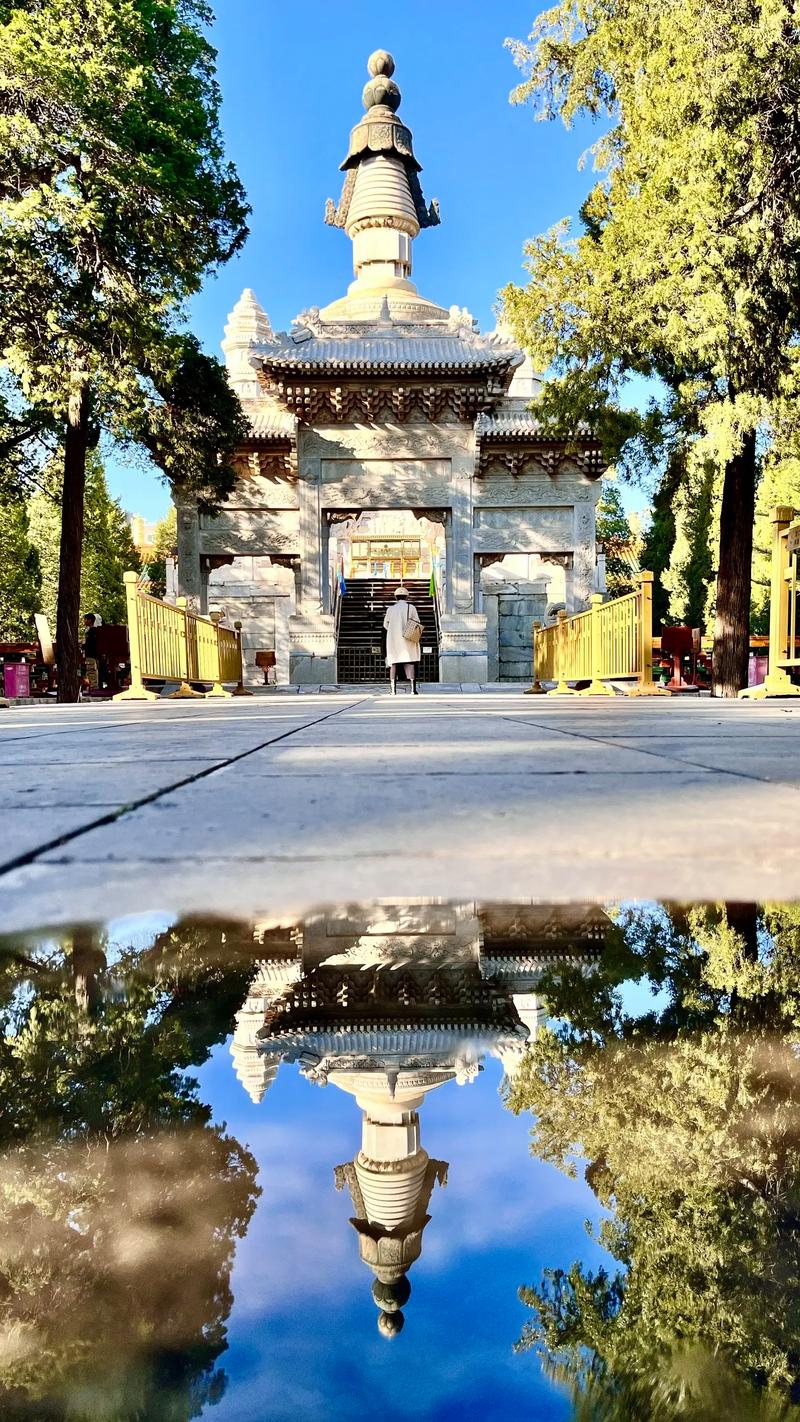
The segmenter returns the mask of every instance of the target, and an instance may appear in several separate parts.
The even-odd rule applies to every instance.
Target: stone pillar
[[[453,609],[453,530],[452,510],[446,510],[444,522],[445,538],[445,585],[443,591],[443,605],[446,612],[451,613]]]
[[[297,487],[300,513],[300,577],[298,611],[289,621],[289,670],[291,683],[309,685],[334,684],[336,679],[336,653],[334,620],[330,612],[323,610],[323,580],[322,571],[323,525],[320,496],[320,457],[312,453],[301,457],[300,474]]]
[[[177,537],[178,549],[177,588],[178,596],[185,597],[189,608],[195,611],[202,611],[207,579],[204,579],[201,565],[199,517],[196,505],[189,502],[179,502],[177,506]]]
[[[473,556],[473,605],[476,612],[485,612],[482,578],[483,562],[480,555]]]
[[[473,613],[473,546],[472,473],[473,456],[465,452],[452,460],[451,511],[451,542],[452,566],[450,572],[450,583],[452,594],[452,610],[456,613]]]
[[[320,502],[320,461],[318,456],[303,460],[297,486],[300,515],[300,545],[302,601],[304,612],[311,614],[323,612],[322,599],[321,550],[322,538]]]
[[[450,516],[445,526],[447,571],[446,610],[441,619],[440,658],[440,681],[445,684],[482,684],[488,680],[486,622],[486,614],[475,611],[475,599],[473,555],[473,519],[472,476],[474,465],[474,447],[462,449],[452,457],[450,490],[451,504]]]
[[[330,558],[330,523],[328,517],[324,515],[320,519],[320,566],[321,588],[321,608],[324,613],[331,613]]]
[[[595,506],[600,490],[600,480],[591,485],[588,481],[585,485],[581,485],[576,492],[576,499],[574,511],[574,548],[572,585],[571,590],[573,606],[569,611],[578,611],[588,606],[589,598],[595,589],[596,573],[596,541]]]
[[[483,590],[483,603],[487,621],[487,682],[492,683],[500,681],[499,656],[499,587]],[[480,564],[478,564],[478,577],[480,577]]]

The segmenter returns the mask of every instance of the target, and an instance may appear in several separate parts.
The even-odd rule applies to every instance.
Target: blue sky
[[[251,236],[242,254],[208,282],[191,307],[191,324],[207,349],[218,354],[226,317],[245,285],[253,287],[277,329],[284,329],[300,311],[343,295],[352,276],[350,243],[343,232],[323,225],[325,198],[338,199],[349,131],[359,117],[368,55],[378,47],[392,50],[402,96],[401,114],[412,129],[426,197],[441,200],[442,226],[422,233],[415,243],[415,279],[423,294],[444,305],[467,305],[484,328],[492,328],[498,290],[508,281],[522,278],[523,241],[577,211],[592,181],[591,170],[579,171],[579,159],[598,133],[587,125],[569,133],[558,123],[535,123],[530,109],[510,106],[507,98],[518,76],[503,39],[527,35],[538,8],[534,0],[413,0],[392,7],[378,6],[371,0],[304,0],[291,6],[271,0],[218,0],[215,32],[227,152],[237,166],[252,205]],[[128,510],[156,519],[167,511],[168,493],[153,472],[114,460],[108,465],[112,491]]]

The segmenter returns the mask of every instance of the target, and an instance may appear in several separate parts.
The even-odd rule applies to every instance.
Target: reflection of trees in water
[[[520,1291],[534,1312],[519,1345],[539,1349],[547,1367],[573,1390],[576,1419],[773,1419],[796,1414],[800,1394],[800,1067],[796,1048],[800,1015],[800,909],[730,905],[726,909],[625,912],[592,980],[562,971],[544,990],[557,1022],[541,1034],[509,1094],[510,1107],[534,1112],[533,1152],[573,1174],[578,1159],[586,1160],[586,1178],[610,1217],[600,1227],[600,1239],[621,1266],[618,1271],[549,1271],[541,1285]],[[626,1012],[621,983],[649,979],[659,993],[644,1016]]]
[[[159,936],[146,950],[124,952],[108,967],[102,937],[82,929],[61,946],[40,946],[5,956],[0,964],[0,1407],[3,1417],[184,1421],[221,1396],[226,1382],[216,1363],[226,1346],[226,1321],[232,1302],[229,1281],[236,1239],[244,1235],[258,1193],[254,1157],[211,1119],[187,1070],[199,1066],[226,1036],[252,970],[252,944],[223,925],[185,923]]]

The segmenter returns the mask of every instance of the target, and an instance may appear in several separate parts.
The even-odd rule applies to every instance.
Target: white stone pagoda
[[[439,224],[438,204],[424,200],[410,131],[398,116],[400,101],[392,56],[381,50],[371,56],[362,117],[351,132],[339,205],[327,201],[326,222],[345,231],[352,244],[354,278],[343,298],[300,314],[290,332],[276,332],[252,290],[246,290],[230,315],[223,344],[230,381],[250,418],[251,438],[240,454],[238,488],[218,518],[205,516],[189,501],[178,506],[178,590],[204,610],[210,600],[242,620],[252,676],[257,651],[275,651],[278,681],[335,684],[340,633],[337,529],[375,511],[415,516],[443,528],[444,556],[431,619],[439,680],[451,683],[530,679],[530,620],[559,605],[571,611],[582,607],[596,584],[595,509],[603,466],[598,444],[587,439],[575,447],[545,437],[528,405],[541,384],[524,355],[502,331],[481,334],[466,308],[444,308],[420,295],[412,279],[414,242],[421,230]]]
[[[386,1337],[399,1333],[411,1288],[407,1273],[421,1253],[433,1188],[446,1183],[447,1164],[430,1157],[421,1142],[420,1112],[427,1096],[449,1082],[466,1085],[476,1079],[486,1056],[498,1057],[508,1078],[517,1071],[547,1012],[538,988],[545,973],[570,967],[588,975],[598,960],[611,923],[596,907],[410,903],[343,906],[259,935],[259,961],[230,1046],[237,1075],[254,1102],[261,1102],[284,1064],[295,1064],[310,1083],[334,1086],[354,1097],[362,1115],[360,1148],[352,1160],[334,1169],[335,1184],[349,1189],[360,1257],[373,1275],[372,1296],[379,1309],[378,1327]]]

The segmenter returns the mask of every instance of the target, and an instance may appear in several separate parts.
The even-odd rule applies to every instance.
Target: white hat
[[[404,597],[408,598],[408,589],[403,586],[401,586],[396,589],[394,594],[395,598]]]

